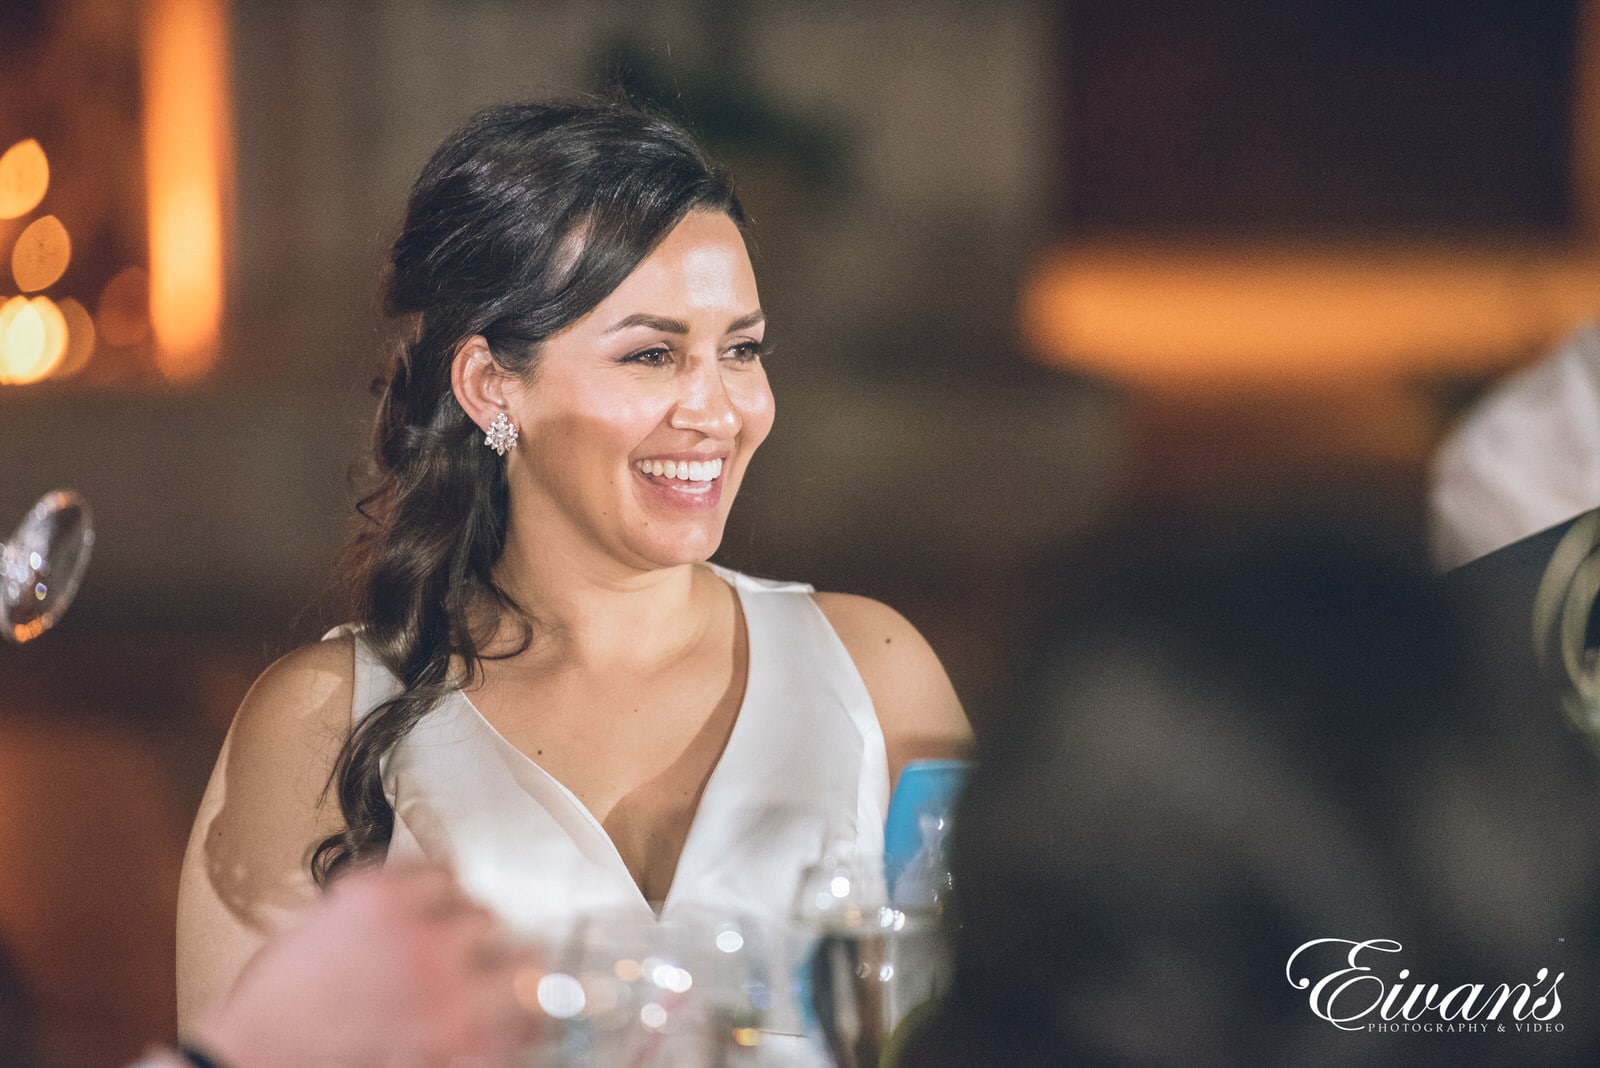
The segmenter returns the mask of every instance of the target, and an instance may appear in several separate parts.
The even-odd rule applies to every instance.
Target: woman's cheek
[[[743,419],[743,437],[748,448],[753,448],[763,441],[772,428],[775,418],[775,399],[762,373],[759,383],[752,383],[741,397],[739,406]]]

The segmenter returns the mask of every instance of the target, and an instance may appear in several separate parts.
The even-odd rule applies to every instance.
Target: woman
[[[761,361],[765,324],[742,232],[743,213],[726,177],[671,123],[617,104],[499,106],[479,114],[444,142],[416,182],[389,269],[387,306],[411,331],[388,372],[376,426],[377,488],[361,509],[369,521],[352,549],[356,626],[279,660],[257,681],[238,713],[201,806],[184,866],[179,911],[180,1024],[225,990],[280,919],[343,871],[367,862],[419,854],[453,864],[466,889],[515,928],[557,939],[583,910],[622,909],[647,916],[696,906],[760,915],[786,912],[802,865],[841,837],[867,856],[880,849],[886,792],[906,760],[961,751],[969,728],[939,661],[906,620],[875,601],[747,578],[708,565],[750,458],[772,427],[774,404]]]

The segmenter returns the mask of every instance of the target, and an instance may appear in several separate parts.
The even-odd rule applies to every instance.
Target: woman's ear
[[[451,375],[452,389],[459,403],[470,419],[485,431],[506,408],[505,386],[508,375],[496,362],[485,339],[480,335],[473,335],[459,344],[452,362]]]

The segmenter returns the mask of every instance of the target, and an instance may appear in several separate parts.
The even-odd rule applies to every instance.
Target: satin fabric
[[[396,819],[388,854],[391,859],[420,856],[451,863],[466,890],[524,935],[558,945],[586,912],[646,919],[717,914],[780,922],[789,916],[802,869],[826,851],[852,850],[858,862],[881,862],[889,780],[884,741],[869,694],[846,650],[805,585],[762,580],[714,567],[738,593],[749,641],[745,693],[725,749],[705,786],[665,902],[647,903],[602,825],[566,787],[502,737],[459,690],[450,694],[383,760],[381,778]],[[399,686],[357,635],[354,716],[357,721]]]

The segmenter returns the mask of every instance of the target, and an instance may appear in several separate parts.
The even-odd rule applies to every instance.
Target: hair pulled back
[[[742,225],[743,213],[727,177],[684,130],[666,118],[614,100],[499,105],[480,112],[441,143],[411,190],[402,231],[393,246],[387,275],[386,312],[408,328],[383,377],[373,445],[377,485],[357,508],[366,521],[346,552],[355,621],[366,644],[403,687],[354,725],[337,758],[329,784],[338,799],[345,827],[319,843],[310,860],[314,879],[324,885],[347,866],[384,855],[394,820],[381,785],[380,761],[448,691],[473,679],[481,659],[468,608],[487,604],[517,617],[530,636],[532,617],[493,580],[506,537],[508,489],[503,461],[489,449],[451,391],[451,364],[462,342],[482,335],[501,369],[523,377],[535,374],[540,342],[580,319],[611,293],[691,209],[720,211]],[[452,656],[466,665],[467,680],[450,678]]]

